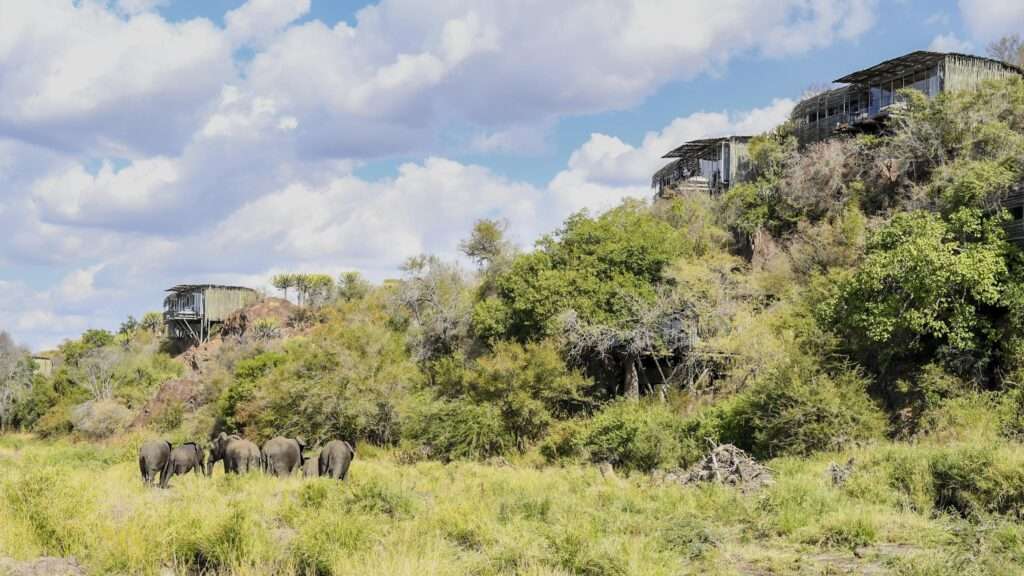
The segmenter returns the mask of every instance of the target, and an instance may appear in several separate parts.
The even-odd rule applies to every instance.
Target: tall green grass
[[[23,437],[3,437],[0,448],[0,556],[24,560],[46,555],[74,557],[93,574],[268,574],[317,575],[396,574],[542,574],[617,575],[854,573],[869,569],[892,574],[1011,573],[1024,559],[1024,531],[1019,524],[1024,450],[1018,444],[983,442],[950,445],[887,443],[848,452],[770,461],[778,482],[758,492],[746,493],[727,487],[662,485],[642,473],[604,477],[591,466],[541,467],[425,462],[402,466],[384,452],[355,461],[348,483],[317,479],[224,476],[219,467],[213,480],[192,475],[174,478],[168,491],[144,487],[139,480],[133,439],[106,446],[42,442]],[[855,458],[854,473],[843,486],[833,486],[825,471],[829,462]]]

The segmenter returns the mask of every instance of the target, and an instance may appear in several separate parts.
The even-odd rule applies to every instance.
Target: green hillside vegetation
[[[0,556],[74,555],[101,572],[153,572],[161,565],[218,572],[387,573],[564,574],[821,573],[831,554],[899,574],[1012,574],[1024,561],[1024,447],[1024,259],[1006,239],[1000,201],[1024,176],[1024,80],[990,83],[978,92],[925,98],[912,91],[891,121],[891,134],[836,139],[799,149],[785,125],[750,142],[755,178],[718,197],[696,196],[653,202],[627,201],[603,214],[577,213],[525,252],[506,239],[504,222],[479,221],[460,246],[472,267],[425,255],[408,260],[399,279],[375,286],[351,272],[332,283],[322,275],[281,275],[274,284],[304,295],[290,322],[301,334],[285,339],[273,324],[223,341],[195,379],[202,390],[198,406],[165,406],[142,431],[129,426],[163,382],[188,375],[184,363],[163,352],[158,317],[127,321],[117,334],[93,330],[59,347],[53,376],[33,375],[24,360],[12,361],[0,422],[46,441],[14,437],[0,453],[0,511],[15,520],[0,527]],[[339,437],[359,445],[351,485],[258,478],[176,479],[169,495],[137,486],[131,451],[140,437],[159,433],[174,441],[204,438],[223,429],[260,442],[275,435],[302,436],[311,445]],[[777,484],[752,494],[720,486],[686,487],[656,481],[667,471],[688,468],[722,442],[734,444],[777,471]],[[827,481],[826,465],[854,458],[852,476],[840,486]],[[138,549],[140,534],[163,534],[157,560]],[[53,509],[40,486],[51,486],[67,499]],[[604,478],[593,464],[611,464],[616,476]],[[95,534],[127,534],[97,544]],[[106,439],[102,447],[72,442]],[[147,511],[128,516],[119,506]]]

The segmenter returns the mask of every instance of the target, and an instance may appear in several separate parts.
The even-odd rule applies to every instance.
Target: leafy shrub
[[[314,325],[322,321],[323,317],[318,309],[301,307],[294,309],[289,316],[287,322],[288,327],[295,329],[303,329]]]
[[[723,416],[723,438],[747,450],[757,457],[768,458],[784,455],[805,455],[815,451],[840,449],[851,444],[880,438],[885,430],[884,415],[866,393],[866,381],[854,373],[842,372],[833,377],[822,372],[809,359],[796,357],[773,367],[748,390],[741,394]]]
[[[130,423],[133,415],[130,410],[117,402],[108,400],[100,400],[87,402],[72,409],[70,419],[75,431],[87,437],[99,439],[109,437],[125,430]]]
[[[548,462],[577,460],[585,455],[585,437],[588,421],[580,420],[568,420],[555,423],[539,446],[540,452]]]
[[[257,382],[286,360],[286,356],[279,352],[264,352],[237,362],[234,369],[234,379],[224,391],[219,402],[219,411],[223,426],[229,431],[238,431],[240,427],[239,411],[241,406],[253,397]]]
[[[50,438],[69,434],[73,431],[74,427],[71,420],[72,405],[68,402],[62,402],[48,409],[35,423],[31,429],[42,438]]]
[[[474,459],[481,460],[504,453],[514,445],[514,439],[503,425],[500,409],[495,406],[464,401],[441,401],[421,407],[408,428],[409,439],[429,448],[431,456],[446,461],[461,459]]]
[[[163,408],[158,415],[153,421],[153,426],[157,431],[164,432],[169,432],[176,429],[183,423],[185,414],[185,408],[183,403],[179,401],[171,403]]]
[[[687,433],[682,419],[662,405],[647,406],[628,401],[618,401],[611,404],[594,416],[588,427],[584,441],[585,449],[590,459],[595,462],[607,461],[617,468],[648,471],[661,467],[678,467],[684,458],[684,437]]]
[[[478,359],[466,369],[460,369],[451,361],[436,362],[437,382],[441,393],[448,397],[465,398],[477,403],[496,406],[500,411],[502,423],[515,440],[517,446],[521,451],[544,435],[554,419],[578,412],[591,404],[581,392],[590,383],[582,374],[567,367],[553,341],[523,344],[497,341],[492,352]]]

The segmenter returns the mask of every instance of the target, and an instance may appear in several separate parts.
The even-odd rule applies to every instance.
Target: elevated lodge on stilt
[[[741,182],[746,178],[750,165],[747,144],[750,140],[750,136],[730,136],[689,141],[666,153],[663,157],[676,159],[653,175],[652,185],[658,192],[659,197],[663,194],[671,195],[685,191],[697,191],[717,194],[728,188],[733,182]]]
[[[259,298],[259,293],[247,287],[207,284],[182,284],[167,290],[168,294],[164,301],[164,319],[168,336],[173,339],[191,340],[197,344],[201,344],[209,340],[212,328],[223,322],[234,312],[256,302]]]

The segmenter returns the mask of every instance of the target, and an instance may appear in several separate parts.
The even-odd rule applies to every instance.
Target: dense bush
[[[515,439],[503,424],[500,410],[497,406],[461,400],[435,402],[420,406],[406,427],[405,434],[408,440],[426,448],[430,457],[446,461],[461,459],[471,459],[482,460],[492,456],[501,455],[515,446]]]
[[[441,395],[451,398],[464,398],[476,403],[491,405],[499,409],[502,423],[520,450],[542,437],[554,420],[583,412],[592,405],[583,393],[589,381],[577,371],[570,370],[562,359],[556,346],[552,341],[522,345],[510,342],[497,342],[492,352],[473,361],[468,367],[460,368],[457,359],[452,359],[437,366],[438,377],[434,379]]]
[[[746,391],[740,394],[723,415],[722,438],[763,458],[785,455],[804,455],[821,450],[836,450],[851,445],[881,438],[885,431],[885,419],[881,410],[866,393],[866,380],[851,371],[841,371],[833,376],[824,372],[811,360],[797,356],[780,362],[765,373]]]
[[[691,465],[706,453],[720,438],[722,407],[717,407],[705,410],[693,416],[683,417],[664,404],[643,404],[627,401],[617,401],[609,404],[590,419],[563,422],[554,427],[540,447],[541,453],[550,461],[574,461],[607,462],[618,468],[648,472],[657,469],[674,469]]]
[[[998,308],[1008,275],[1001,233],[989,223],[978,223],[986,232],[985,241],[967,246],[958,241],[953,228],[935,214],[924,212],[898,213],[890,223],[870,238],[863,264],[854,272],[840,279],[833,298],[821,306],[822,322],[835,327],[849,350],[877,373],[883,374],[904,362],[932,358],[945,351],[961,363],[971,353],[975,359],[968,368],[984,363],[992,350],[997,349],[999,334],[992,315],[983,313]]]
[[[109,400],[101,400],[99,401],[90,401],[75,407],[71,411],[70,420],[74,430],[86,437],[96,439],[106,438],[124,431],[131,422],[132,414],[130,410],[118,402]]]

